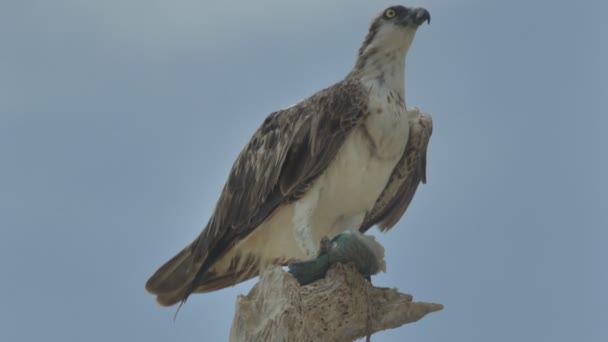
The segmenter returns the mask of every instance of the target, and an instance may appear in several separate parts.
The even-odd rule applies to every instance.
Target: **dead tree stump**
[[[264,272],[257,283],[248,295],[237,297],[236,310],[230,334],[230,342],[253,341],[351,341],[383,330],[396,328],[408,323],[416,322],[427,314],[444,308],[441,304],[413,302],[411,295],[400,293],[395,289],[374,287],[350,265],[336,264],[329,270],[324,278],[305,286],[300,286],[293,276],[278,267]]]

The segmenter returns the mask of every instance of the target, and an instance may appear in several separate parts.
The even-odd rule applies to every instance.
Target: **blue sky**
[[[0,341],[221,341],[227,338],[237,294],[247,293],[252,282],[211,294],[192,296],[173,323],[174,309],[160,309],[142,287],[155,269],[196,236],[206,222],[237,153],[269,112],[292,104],[342,78],[352,66],[372,16],[394,2],[353,0],[270,1],[141,0],[75,1],[6,1],[0,4],[0,258],[2,304],[0,308]],[[428,8],[433,18],[430,26],[422,26],[410,51],[406,80],[406,103],[433,113],[435,131],[429,147],[428,184],[420,188],[404,219],[386,235],[373,230],[387,250],[387,272],[374,279],[377,285],[396,287],[420,300],[443,303],[446,309],[410,326],[377,334],[374,341],[608,341],[608,270],[607,138],[608,56],[606,2],[432,0],[404,3]]]

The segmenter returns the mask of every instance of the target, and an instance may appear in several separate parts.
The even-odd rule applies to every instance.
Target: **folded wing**
[[[420,183],[426,183],[426,158],[428,145],[432,131],[432,119],[430,115],[425,113],[421,113],[416,109],[408,112],[410,120],[409,138],[403,155],[394,170],[386,186],[374,207],[366,216],[360,230],[363,233],[376,224],[381,231],[386,231],[393,227],[401,218],[407,209]]]
[[[207,225],[197,239],[156,271],[146,284],[146,290],[156,295],[160,305],[171,305],[184,300],[199,287],[204,287],[209,278],[206,273],[215,262],[269,217],[278,208],[301,197],[309,186],[325,169],[342,145],[347,134],[363,120],[367,112],[367,95],[358,83],[344,81],[322,91],[296,105],[269,115],[240,154],[234,164],[212,216]],[[238,282],[238,274],[221,276],[226,280],[220,284],[233,284]]]

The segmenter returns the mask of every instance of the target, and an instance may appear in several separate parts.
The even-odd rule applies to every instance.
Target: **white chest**
[[[409,133],[409,122],[407,113],[403,99],[399,91],[394,91],[386,88],[378,87],[372,87],[370,92],[369,107],[370,114],[364,124],[364,128],[369,136],[370,141],[375,157],[382,159],[399,159],[403,152],[407,142]]]
[[[408,139],[409,127],[408,116],[400,93],[379,89],[370,96],[369,105],[369,115],[365,122],[349,134],[331,164],[308,191],[306,195],[294,205],[293,232],[300,249],[309,257],[314,255],[318,249],[318,243],[323,236],[332,237],[349,228],[359,228],[367,212],[372,209],[404,151]]]

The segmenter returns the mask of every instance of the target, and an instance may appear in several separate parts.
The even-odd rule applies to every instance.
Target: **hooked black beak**
[[[421,25],[426,21],[429,25],[431,19],[430,14],[426,9],[422,8],[416,8],[410,12],[410,18],[411,16],[413,22],[417,25]]]

